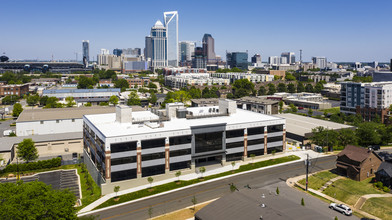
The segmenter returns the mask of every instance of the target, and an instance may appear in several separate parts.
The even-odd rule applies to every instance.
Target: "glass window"
[[[165,152],[158,152],[160,153],[156,153],[150,154],[142,155],[142,161],[145,161],[158,159],[165,158]]]
[[[174,157],[178,156],[189,155],[191,154],[191,149],[189,148],[190,149],[185,149],[173,151],[170,151],[170,157]]]
[[[191,143],[192,140],[192,136],[188,135],[189,136],[185,136],[171,137],[169,138],[169,142],[170,146],[176,145],[187,144]]]
[[[244,147],[244,141],[240,141],[240,142],[227,143],[226,145],[226,149],[241,147]]]
[[[252,153],[253,154],[256,156],[264,155],[264,149],[259,149],[261,150],[256,150],[248,151],[247,154],[248,157],[251,157]]]
[[[44,124],[44,121],[40,121],[40,124]]]
[[[163,138],[161,139],[144,140],[141,141],[141,145],[142,149],[146,149],[160,147],[164,147],[165,145],[165,139]]]
[[[230,161],[241,160],[243,156],[243,155],[242,151],[241,153],[227,154],[226,157],[226,161]]]
[[[283,131],[283,125],[272,125],[274,126],[269,126],[268,125],[267,130],[268,134],[270,132],[274,132]]]
[[[247,134],[250,135],[264,134],[264,127],[256,127],[254,128],[248,128],[247,130]]]
[[[111,173],[111,182],[115,182],[129,179],[133,179],[137,177],[137,173],[136,169],[129,169],[131,170],[126,170],[114,172]]]
[[[137,142],[135,141],[133,142],[127,142],[111,144],[111,153],[123,152],[128,151],[132,151],[136,150],[137,144]]]
[[[227,130],[226,133],[226,138],[242,137],[244,136],[244,129],[239,129],[237,130]]]
[[[111,164],[112,166],[116,165],[125,164],[131,163],[135,163],[137,162],[136,160],[136,156],[130,156],[132,157],[127,157],[119,158],[111,159]]]
[[[222,132],[211,132],[213,133],[209,133],[195,134],[195,147],[196,153],[206,152],[211,151],[222,150]]]
[[[247,146],[262,144],[264,144],[264,138],[261,139],[249,140],[248,139]]]
[[[171,170],[176,170],[190,168],[190,161],[182,161],[184,162],[170,163],[170,170],[173,171]]]
[[[165,173],[165,165],[156,165],[158,166],[147,167],[143,167],[142,170],[142,177],[144,177],[156,175],[163,174]]]
[[[267,139],[267,143],[281,141],[283,141],[283,136],[277,136],[275,137],[268,137]]]

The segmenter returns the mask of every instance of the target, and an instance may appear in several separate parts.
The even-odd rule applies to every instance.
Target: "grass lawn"
[[[326,189],[322,192],[332,197],[337,199],[350,205],[354,205],[361,196],[367,194],[381,194],[385,193],[373,187],[372,183],[370,183],[371,178],[369,178],[360,182],[359,181],[355,181],[347,178],[348,179],[341,179],[336,181]]]
[[[250,170],[268,166],[296,160],[301,159],[294,155],[289,155],[291,156],[282,157],[268,160],[244,165],[240,166],[240,168],[236,170],[217,174],[208,176],[206,176],[202,179],[196,178],[198,179],[194,179],[187,181],[173,182],[153,187],[153,190],[149,189],[145,189],[119,196],[119,200],[115,202],[114,198],[108,200],[97,207],[94,210],[122,203],[144,197],[149,196],[163,192],[186,186],[194,184],[208,180],[233,174],[233,173],[238,173]]]
[[[335,114],[340,112],[340,107],[332,107],[334,108],[326,109],[322,110],[322,112],[327,113]]]
[[[307,186],[313,189],[318,190],[330,180],[338,176],[338,175],[333,173],[329,171],[323,171],[325,172],[320,172],[316,174],[309,177],[308,182],[310,184]],[[299,181],[300,184],[305,185],[306,181],[306,179],[303,179]]]
[[[368,199],[364,205],[361,210],[362,210],[369,213],[382,219],[392,219],[392,197],[387,197],[389,198],[372,198]]]
[[[205,206],[209,204],[210,203],[202,203],[204,204],[197,205],[195,206],[195,210],[193,210],[193,207],[191,208],[182,209],[165,215],[158,216],[154,218],[151,219],[156,220],[178,220],[189,219],[195,216],[194,215],[194,214]]]

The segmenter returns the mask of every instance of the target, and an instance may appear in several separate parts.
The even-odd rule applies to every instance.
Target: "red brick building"
[[[0,96],[4,96],[13,95],[22,96],[28,93],[29,91],[29,85],[27,84],[19,85],[21,84],[15,84],[11,85],[0,85]]]
[[[374,176],[383,160],[373,151],[366,148],[359,147],[350,145],[348,145],[344,150],[337,155],[337,160],[336,162],[337,170],[344,175],[352,179],[357,181],[361,181],[370,177]]]

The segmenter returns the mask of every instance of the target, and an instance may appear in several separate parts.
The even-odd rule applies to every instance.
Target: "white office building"
[[[312,57],[312,63],[316,65],[317,68],[323,69],[327,68],[327,58],[325,57]]]
[[[164,12],[164,20],[167,36],[166,34],[167,40],[167,53],[168,65],[175,67],[177,67],[179,62],[178,57],[178,12],[176,11],[172,11],[168,12]]]

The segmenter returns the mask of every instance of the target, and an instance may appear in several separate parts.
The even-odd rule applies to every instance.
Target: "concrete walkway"
[[[305,189],[305,185],[304,187],[303,185],[298,183],[298,181],[305,178],[306,176],[307,175],[302,175],[296,177],[287,179],[286,183],[291,187],[295,188],[295,186],[297,186],[303,189]],[[326,199],[332,202],[341,204],[345,204],[345,203],[327,195],[319,191],[312,189],[308,187],[308,191]],[[353,207],[350,206],[351,209],[356,212],[362,215],[372,219],[381,220],[381,219],[377,217],[363,211],[357,208]]]
[[[291,155],[296,155],[302,159],[284,163],[270,166],[244,172],[235,174],[234,175],[242,174],[248,172],[252,172],[260,170],[283,165],[296,162],[305,160],[309,153],[309,159],[330,156],[323,153],[318,153],[314,151],[310,150],[300,150],[298,151],[293,151],[289,152],[279,153],[274,156],[270,155],[257,158],[254,158],[254,162],[258,162],[267,160],[275,158],[283,157]],[[234,168],[229,161],[226,166],[222,166],[219,168],[213,169],[209,169],[209,167],[206,167],[206,171],[202,176],[208,176],[225,172],[238,169],[242,165],[248,164],[252,162],[252,160],[248,160],[244,161],[236,161]],[[106,201],[116,196],[115,192],[105,195],[82,209],[78,212],[79,214],[88,212],[94,209]],[[140,186],[120,191],[116,194],[119,196],[130,193],[145,189],[150,187],[150,184],[146,184]],[[180,180],[184,180],[185,181],[199,178],[200,174],[198,173],[198,169],[196,169],[196,172],[189,174],[180,176]],[[156,186],[172,182],[177,181],[178,177],[174,177],[165,180],[154,182],[151,186]],[[197,184],[203,184],[232,176],[230,175],[202,182]],[[172,192],[173,190],[169,191],[147,197],[148,198]],[[193,184],[188,186],[176,189],[174,190],[182,190],[182,189],[195,186],[196,184]],[[144,197],[139,200],[145,199]]]
[[[367,200],[367,199],[379,197],[392,197],[392,194],[388,193],[386,194],[370,194],[364,195],[359,198],[354,206],[355,208],[360,209],[361,209]]]
[[[344,178],[341,176],[337,176],[339,177],[336,177],[332,179],[331,179],[326,183],[317,191],[322,192],[326,189],[326,188],[334,182],[338,180]]]

